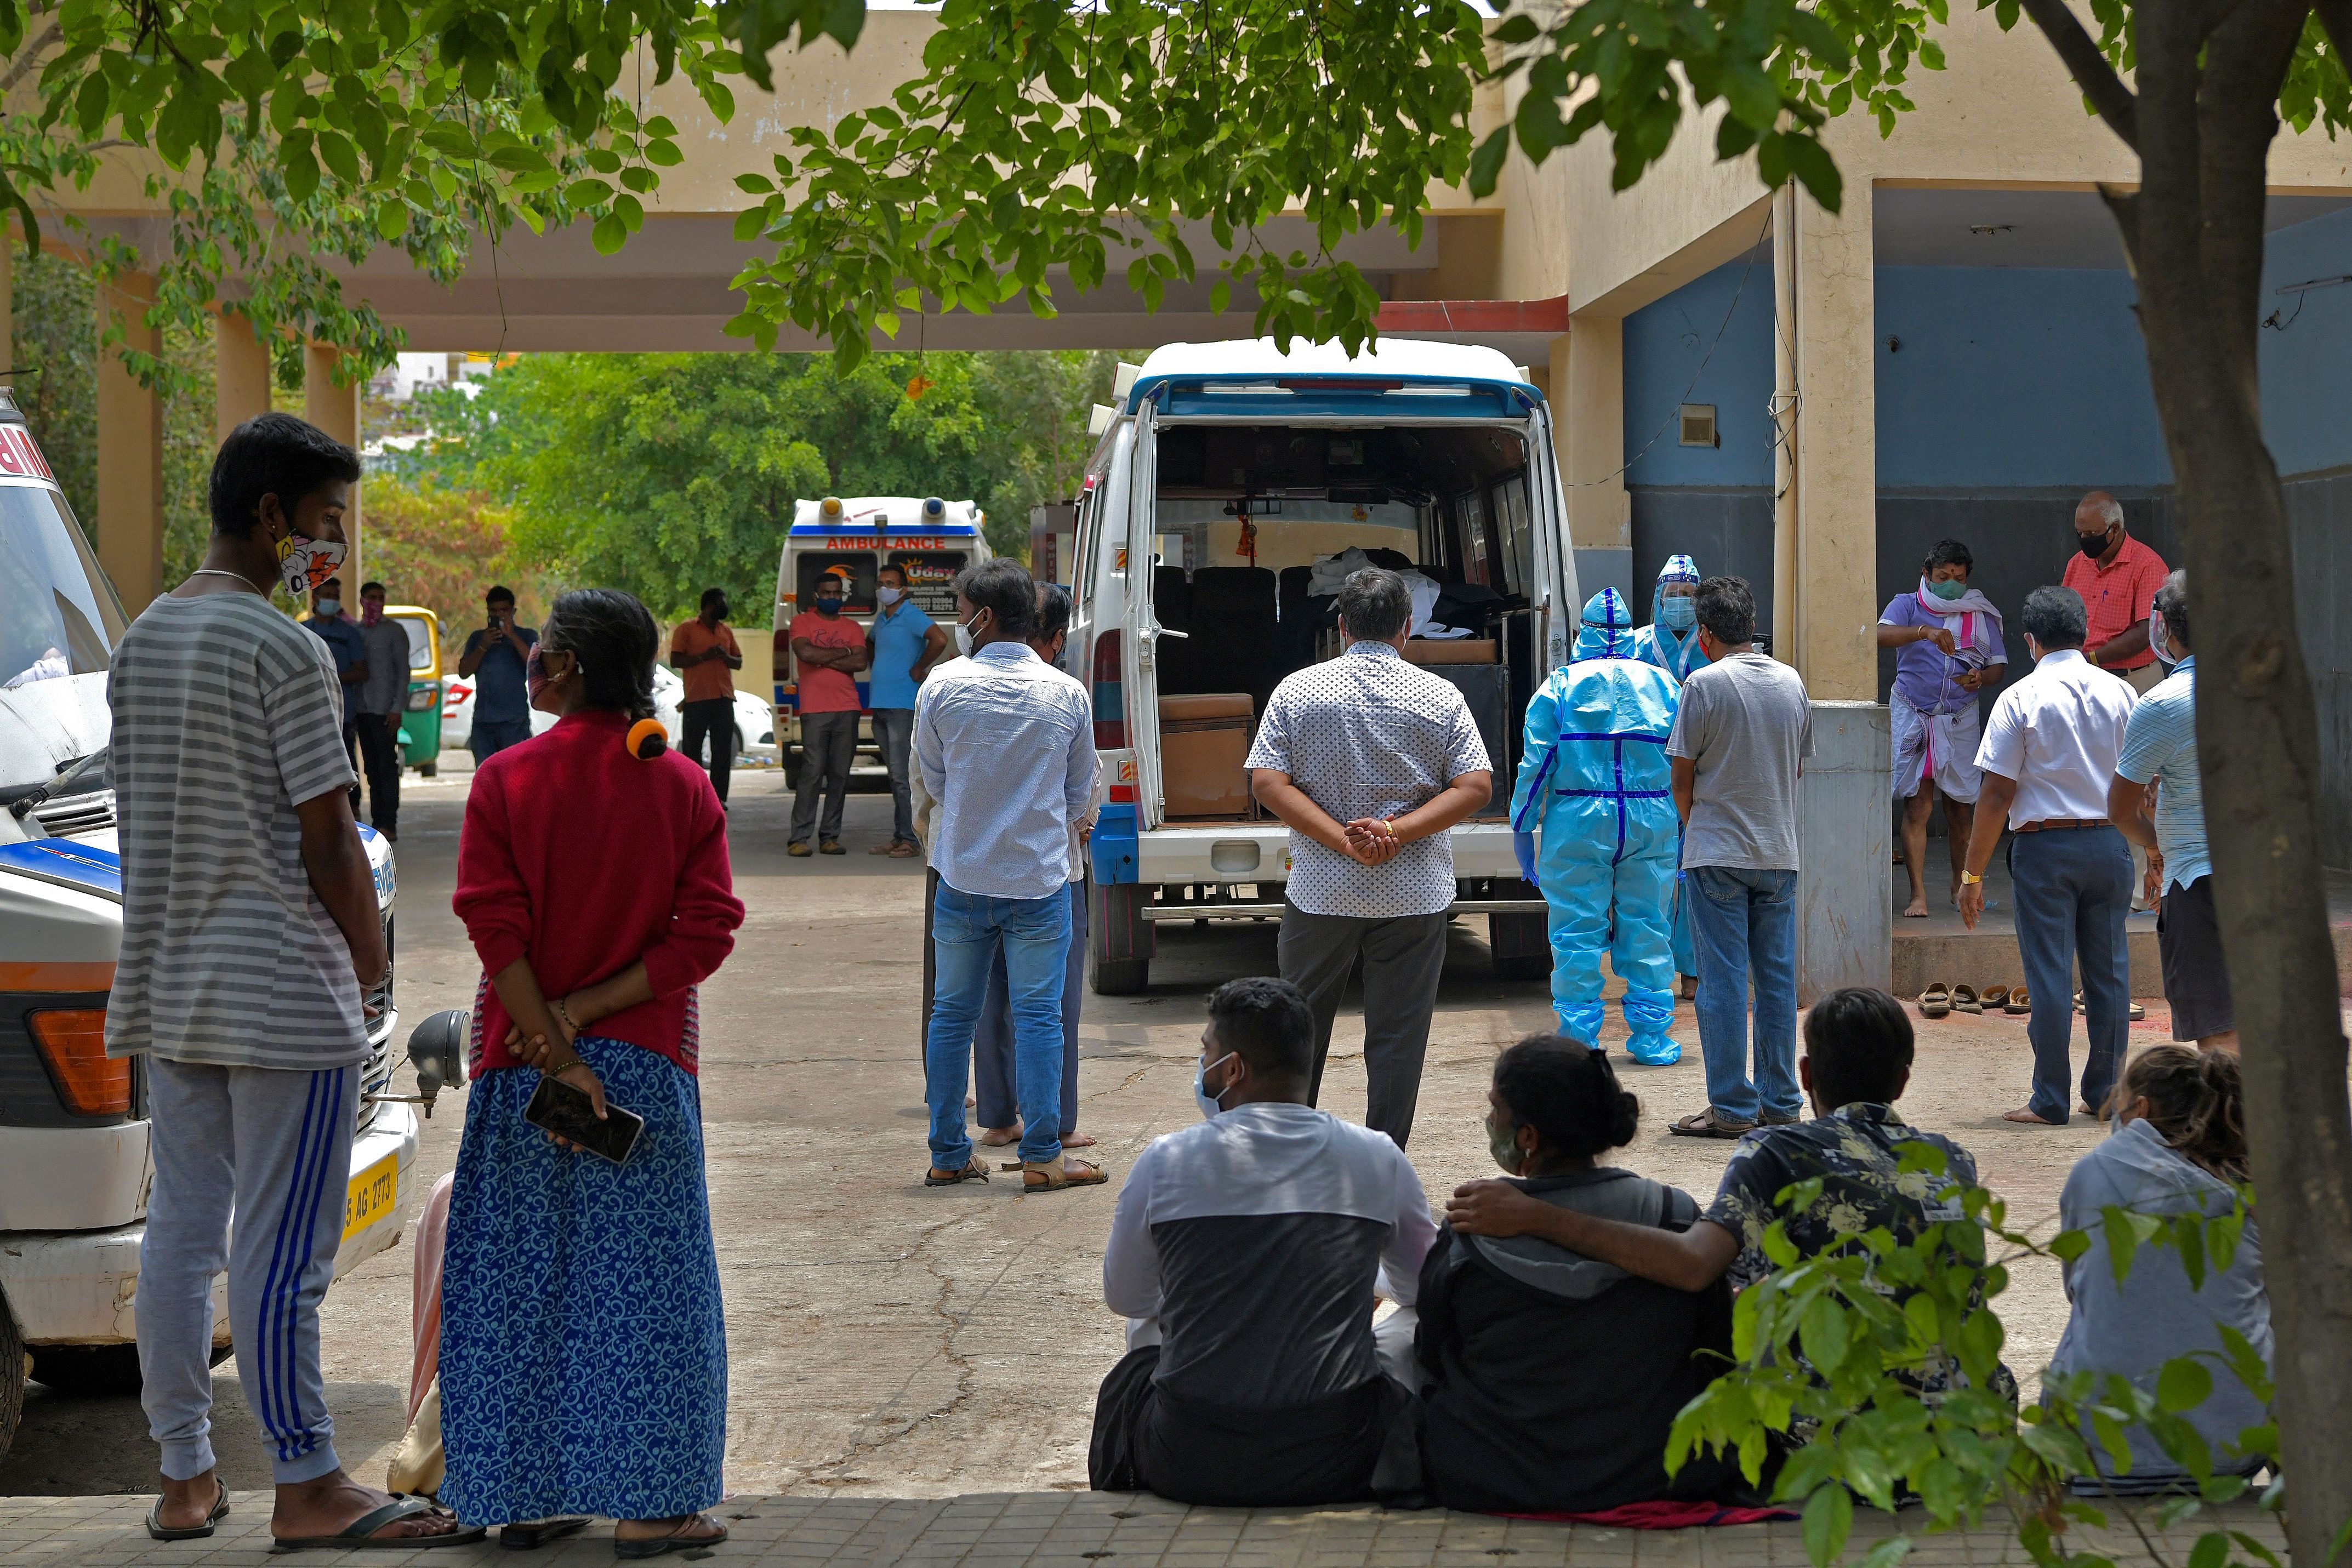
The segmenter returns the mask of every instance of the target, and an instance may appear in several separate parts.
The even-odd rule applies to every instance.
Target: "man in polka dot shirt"
[[[1412,1126],[1456,883],[1447,831],[1491,797],[1492,763],[1459,689],[1402,659],[1411,611],[1410,591],[1397,573],[1371,567],[1349,575],[1338,596],[1344,654],[1286,677],[1269,698],[1247,761],[1255,798],[1290,829],[1290,874],[1277,951],[1281,976],[1305,992],[1316,1019],[1316,1046],[1309,1103],[1316,1102],[1340,993],[1360,957],[1363,965],[1368,1089],[1365,1123],[1404,1146]]]

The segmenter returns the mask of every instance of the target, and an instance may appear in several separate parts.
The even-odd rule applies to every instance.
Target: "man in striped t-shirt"
[[[271,1533],[282,1543],[341,1535],[448,1538],[455,1522],[351,1481],[339,1466],[320,1374],[318,1313],[340,1241],[360,1068],[368,1051],[359,993],[388,967],[370,867],[352,814],[337,675],[326,647],[268,602],[272,584],[299,597],[341,560],[347,487],[361,473],[352,451],[293,416],[269,413],[240,425],[222,445],[210,476],[213,535],[204,567],[145,610],[119,643],[110,677],[112,757],[123,875],[123,938],[106,1022],[109,1055],[145,1057],[153,1176],[135,1302],[145,1407],[161,1448],[165,1493],[148,1521],[158,1540],[209,1535],[226,1503],[210,1442],[211,1278],[225,1267],[240,1379],[271,1454],[277,1488]]]

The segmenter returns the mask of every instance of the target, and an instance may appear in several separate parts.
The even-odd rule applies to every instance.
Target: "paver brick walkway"
[[[1408,1512],[1365,1507],[1297,1511],[1195,1509],[1150,1496],[1043,1490],[920,1499],[793,1495],[735,1497],[715,1511],[730,1521],[733,1538],[715,1550],[682,1554],[690,1560],[770,1565],[953,1568],[1806,1568],[1807,1556],[1794,1522],[1658,1533],[1540,1523],[1436,1511]],[[472,1547],[423,1551],[314,1552],[279,1558],[269,1552],[267,1494],[238,1492],[216,1536],[205,1542],[153,1543],[142,1530],[150,1497],[0,1498],[0,1568],[231,1568],[429,1565],[433,1568],[572,1568],[613,1563],[607,1526],[525,1557],[499,1551],[493,1538]],[[1908,1560],[1920,1568],[2017,1568],[2031,1562],[2009,1533],[1990,1530],[1921,1538]],[[2128,1565],[2154,1561],[2135,1539],[2109,1536],[2079,1541]],[[2271,1518],[2242,1505],[2229,1510],[2230,1523],[2284,1549]],[[1858,1517],[1849,1562],[1893,1528],[1881,1515]],[[2161,1539],[2168,1563],[2186,1560],[2189,1531]]]

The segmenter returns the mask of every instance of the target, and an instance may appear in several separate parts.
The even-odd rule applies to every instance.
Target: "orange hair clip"
[[[667,746],[667,730],[657,720],[648,717],[635,722],[627,732],[626,747],[630,754],[642,760],[649,760],[662,754]]]

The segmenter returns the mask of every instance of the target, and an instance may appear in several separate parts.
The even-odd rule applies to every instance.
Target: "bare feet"
[[[333,1537],[363,1516],[395,1500],[389,1493],[362,1485],[340,1469],[310,1481],[277,1486],[270,1528],[272,1536],[282,1541]],[[383,1526],[369,1539],[388,1540],[421,1539],[457,1533],[464,1528],[450,1515],[437,1513],[415,1516]]]
[[[2012,1123],[2037,1125],[2057,1125],[2026,1108],[2021,1108],[2004,1113],[2002,1120]]]
[[[215,1470],[209,1469],[185,1480],[163,1479],[161,1505],[157,1513],[157,1523],[165,1530],[189,1530],[204,1526],[225,1493],[225,1484],[218,1480]]]
[[[984,1146],[997,1147],[1016,1144],[1023,1134],[1023,1124],[1017,1119],[1010,1126],[983,1129],[977,1142]]]
[[[1090,1134],[1080,1133],[1070,1133],[1063,1135],[1061,1142],[1066,1148],[1074,1147],[1090,1147],[1097,1145],[1097,1140]]]
[[[1916,894],[1901,912],[1901,917],[1926,919],[1929,914],[1924,894]]]

